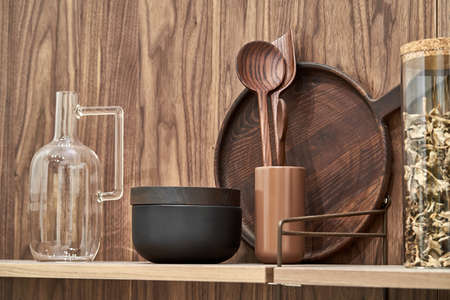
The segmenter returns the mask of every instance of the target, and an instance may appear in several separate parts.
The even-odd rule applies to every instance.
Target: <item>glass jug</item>
[[[75,92],[56,92],[55,132],[53,140],[38,151],[32,159],[30,170],[30,192],[31,240],[30,249],[34,259],[41,261],[90,261],[94,259],[99,249],[102,230],[102,201],[117,200],[123,196],[123,111],[121,107],[114,106],[108,107],[83,107],[78,104],[78,97]],[[76,136],[77,120],[82,116],[114,115],[115,119],[114,170],[114,190],[110,192],[100,192],[100,163],[96,153],[80,142]]]

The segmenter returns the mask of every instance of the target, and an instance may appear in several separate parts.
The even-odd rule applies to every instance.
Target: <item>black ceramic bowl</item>
[[[131,189],[132,219],[132,233],[134,246],[139,254],[149,261],[157,263],[217,263],[227,260],[238,250],[240,244],[242,212],[240,206],[240,192],[236,190],[219,188],[182,187],[136,187]]]

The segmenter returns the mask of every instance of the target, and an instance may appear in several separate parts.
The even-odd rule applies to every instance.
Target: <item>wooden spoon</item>
[[[240,50],[237,56],[236,65],[237,74],[243,85],[257,93],[258,97],[258,103],[260,123],[261,136],[263,155],[263,162],[264,166],[270,166],[272,162],[270,143],[267,102],[267,98],[268,92],[272,91],[282,83],[285,73],[285,64],[282,53],[273,45],[267,42],[261,41],[255,41],[246,44]]]
[[[288,121],[286,109],[286,103],[281,97],[278,101],[277,108],[275,112],[277,116],[274,115],[275,138],[276,152],[278,165],[281,166],[285,165],[285,140],[287,128],[287,121]]]
[[[287,126],[287,121],[286,104],[283,99],[279,99],[280,93],[289,86],[295,77],[296,73],[296,63],[294,46],[292,30],[290,30],[271,44],[275,45],[279,49],[283,56],[286,64],[286,73],[282,84],[272,93],[271,98],[273,117],[274,121],[275,143],[277,162],[279,166],[285,165],[285,155],[284,144]],[[282,102],[281,105],[278,103]]]

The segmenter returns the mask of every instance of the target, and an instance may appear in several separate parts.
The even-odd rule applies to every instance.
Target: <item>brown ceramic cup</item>
[[[276,263],[277,259],[277,234],[278,224],[280,220],[291,217],[304,216],[305,175],[306,171],[303,167],[282,166],[272,166],[270,167],[259,167],[255,169],[255,211],[256,238],[255,253],[258,260],[264,263]],[[282,257],[283,263],[296,263],[303,259],[304,253],[304,238],[299,236],[283,236],[282,253]],[[300,231],[304,230],[304,223],[288,223],[282,228],[285,230],[291,230]]]

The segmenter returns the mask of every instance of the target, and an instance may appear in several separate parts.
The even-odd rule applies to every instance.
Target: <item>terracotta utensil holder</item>
[[[264,263],[276,263],[277,259],[277,227],[280,220],[291,217],[304,216],[305,174],[306,172],[304,167],[282,166],[273,166],[271,167],[259,167],[255,169],[255,211],[256,239],[255,252],[257,259]],[[283,247],[282,258],[284,263],[295,263],[301,261],[304,255],[304,238],[299,236],[290,236],[283,239]],[[287,230],[304,231],[304,223],[295,223],[286,225]]]

